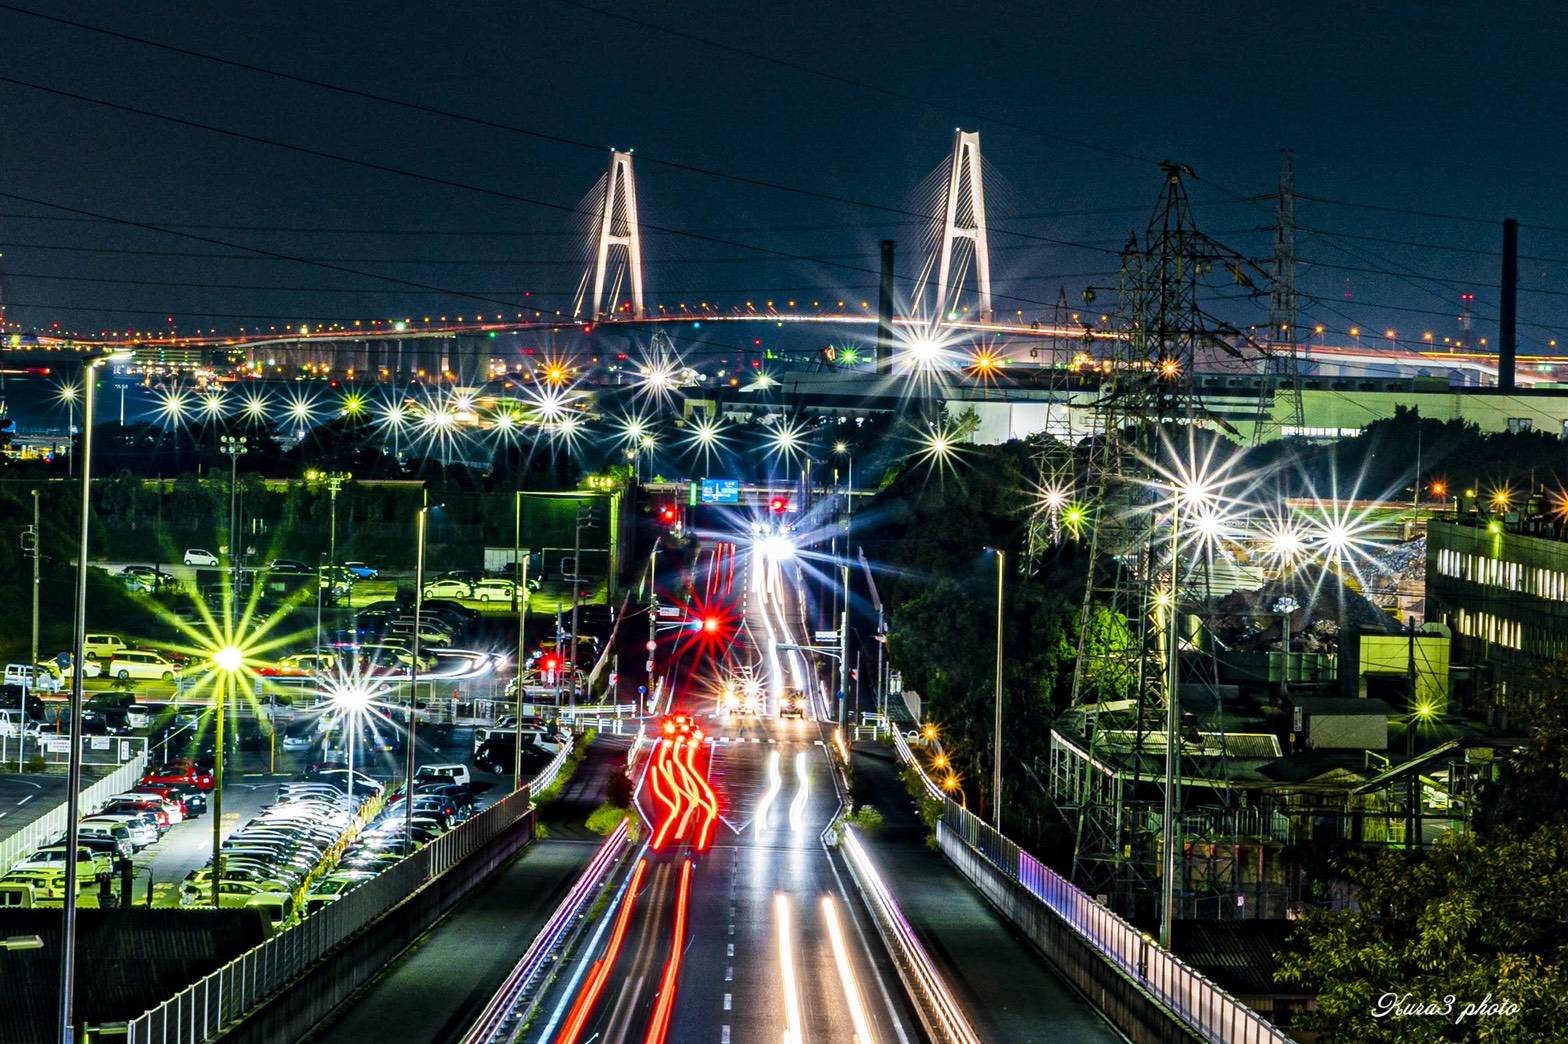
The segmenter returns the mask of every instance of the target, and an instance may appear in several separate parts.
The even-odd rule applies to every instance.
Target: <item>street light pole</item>
[[[410,678],[409,717],[407,733],[406,774],[404,793],[406,855],[413,851],[413,792],[416,767],[417,719],[417,692],[422,621],[423,580],[428,511],[428,488],[423,493],[424,503],[418,512],[416,529],[417,537],[415,585],[415,607]]]
[[[95,394],[93,370],[98,363],[119,353],[104,352],[82,358],[84,406],[79,496],[80,519],[76,563],[76,596],[73,625],[72,686],[69,713],[70,719],[66,825],[66,849],[58,1012],[59,1040],[64,1044],[71,1044],[74,1037],[74,996],[76,952],[78,827],[82,770],[81,736],[83,714],[86,592],[89,546],[91,447]]]
[[[843,603],[839,621],[839,677],[838,724],[842,730],[846,721],[846,707],[848,699],[849,658],[848,654],[849,634],[849,565],[846,557],[841,567],[841,578]]]
[[[1160,945],[1168,950],[1171,946],[1177,861],[1177,820],[1180,808],[1179,793],[1179,669],[1178,638],[1180,492],[1173,494],[1169,543],[1170,571],[1165,627],[1166,663],[1166,700],[1164,790],[1162,833],[1162,866],[1161,883]]]
[[[1006,553],[1004,549],[992,548],[997,563],[996,578],[996,631],[992,795],[992,825],[999,833],[1001,829],[1003,668],[1003,605]]]
[[[223,452],[230,457],[231,467],[229,528],[230,532],[228,557],[231,575],[231,587],[234,603],[238,604],[241,592],[241,561],[238,548],[239,532],[237,509],[237,458],[247,452],[247,436],[232,436],[226,434],[220,437],[220,444]]]
[[[31,491],[33,503],[33,523],[29,534],[32,563],[30,674],[33,684],[22,688],[18,717],[18,745],[17,770],[19,774],[24,771],[27,707],[27,698],[31,691],[36,688],[39,675],[40,615],[40,597],[41,521],[39,491],[35,489]],[[27,542],[24,538],[24,548]]]
[[[514,745],[514,791],[522,788],[521,724],[523,696],[523,678],[526,649],[526,620],[528,608],[528,562],[522,555],[520,546],[521,530],[521,501],[522,491],[514,491],[514,568],[515,572],[514,609],[517,613],[517,629],[514,706],[514,722],[516,729]]]

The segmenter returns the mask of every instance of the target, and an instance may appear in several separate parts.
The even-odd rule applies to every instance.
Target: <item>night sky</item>
[[[1568,16],[1553,3],[1100,3],[963,5],[875,0],[854,4],[532,2],[521,4],[42,4],[33,9],[153,40],[575,140],[580,146],[413,113],[1,10],[2,76],[573,209],[603,172],[609,146],[635,147],[644,223],[731,241],[721,244],[650,230],[645,242],[651,302],[874,298],[877,239],[899,239],[901,275],[915,275],[926,231],[917,217],[956,126],[980,130],[987,160],[998,312],[1046,316],[1059,288],[1113,285],[1116,249],[1146,217],[1160,186],[1158,160],[1179,159],[1197,172],[1190,189],[1200,227],[1245,253],[1266,257],[1281,148],[1295,149],[1300,234],[1302,323],[1323,323],[1341,344],[1354,323],[1373,344],[1391,327],[1406,341],[1455,335],[1459,292],[1476,292],[1477,334],[1494,339],[1501,218],[1521,219],[1521,350],[1534,351],[1568,329],[1568,85],[1561,54]],[[5,156],[1,192],[164,227],[306,257],[471,294],[421,292],[295,263],[182,255],[238,251],[126,225],[74,220],[60,210],[0,197],[0,259],[12,323],[74,330],[261,327],[338,320],[570,308],[586,248],[577,214],[229,138],[8,83],[0,86]],[[660,165],[658,159],[840,198],[838,202]],[[1230,318],[1261,323],[1265,304],[1235,303]]]

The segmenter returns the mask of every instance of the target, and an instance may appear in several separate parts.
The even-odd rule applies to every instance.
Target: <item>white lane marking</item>
[[[16,803],[18,807],[22,806],[33,799],[36,795],[29,794]]]
[[[725,976],[725,982],[733,981],[734,970],[733,966],[727,966]]]
[[[729,993],[725,993],[723,997],[723,1010],[728,1011],[732,1010],[732,995]]]
[[[727,945],[727,957],[733,957],[735,953],[735,944],[731,943]]]
[[[721,1044],[730,1044],[730,1027],[727,1023],[721,1026]]]

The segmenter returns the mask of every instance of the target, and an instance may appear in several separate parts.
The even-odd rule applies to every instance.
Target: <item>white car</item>
[[[443,578],[425,583],[423,590],[423,597],[428,599],[447,598],[465,599],[473,596],[473,589],[468,582],[453,578]]]
[[[201,549],[186,549],[183,556],[183,564],[189,566],[200,566],[215,567],[219,565],[219,558],[209,551]]]
[[[478,581],[472,588],[472,597],[481,602],[500,601],[510,602],[514,596],[515,584],[512,580],[491,578]]]
[[[157,653],[143,650],[122,650],[115,653],[109,663],[108,673],[113,678],[173,681],[180,672],[180,667]]]

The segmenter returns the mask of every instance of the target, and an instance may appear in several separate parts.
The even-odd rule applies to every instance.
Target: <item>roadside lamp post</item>
[[[1003,666],[1003,606],[1006,553],[1004,549],[990,547],[986,549],[996,556],[996,629],[993,754],[991,803],[993,828],[1000,832],[1001,827]]]
[[[224,781],[225,725],[226,707],[236,674],[244,668],[244,655],[237,646],[227,645],[215,651],[211,658],[212,665],[220,672],[214,687],[213,698],[215,706],[214,715],[215,746],[212,824],[212,851],[211,899],[214,910],[220,908],[220,892],[223,869],[221,843],[222,801]]]
[[[335,605],[336,559],[336,498],[344,483],[352,480],[352,473],[344,471],[327,471],[310,470],[305,473],[306,480],[325,482],[329,493],[329,535],[328,580],[329,586],[327,597],[329,604]]]
[[[514,791],[522,788],[522,765],[521,722],[524,691],[523,681],[526,647],[526,622],[529,605],[528,584],[528,561],[521,551],[521,514],[522,490],[514,491],[514,577],[513,608],[517,616],[516,660],[515,665],[514,722],[517,728],[516,739],[514,743]]]
[[[229,530],[229,548],[228,553],[233,599],[237,603],[240,597],[241,557],[239,553],[239,531],[237,511],[237,458],[247,452],[247,437],[243,435],[236,436],[226,434],[219,437],[221,451],[231,459]]]
[[[83,381],[82,467],[79,473],[79,494],[80,524],[76,557],[76,595],[73,626],[72,686],[69,713],[71,739],[68,766],[63,917],[58,1005],[59,1041],[70,1044],[74,1038],[74,1000],[76,948],[78,828],[82,771],[81,737],[83,712],[86,592],[89,546],[91,448],[95,397],[94,368],[101,362],[127,357],[130,353],[116,350],[82,356]]]
[[[428,488],[422,490],[423,503],[416,516],[416,561],[414,630],[411,651],[406,761],[405,798],[405,841],[408,855],[413,849],[413,791],[416,766],[417,726],[417,693],[420,657],[426,536],[429,512],[443,505],[428,505]]]

